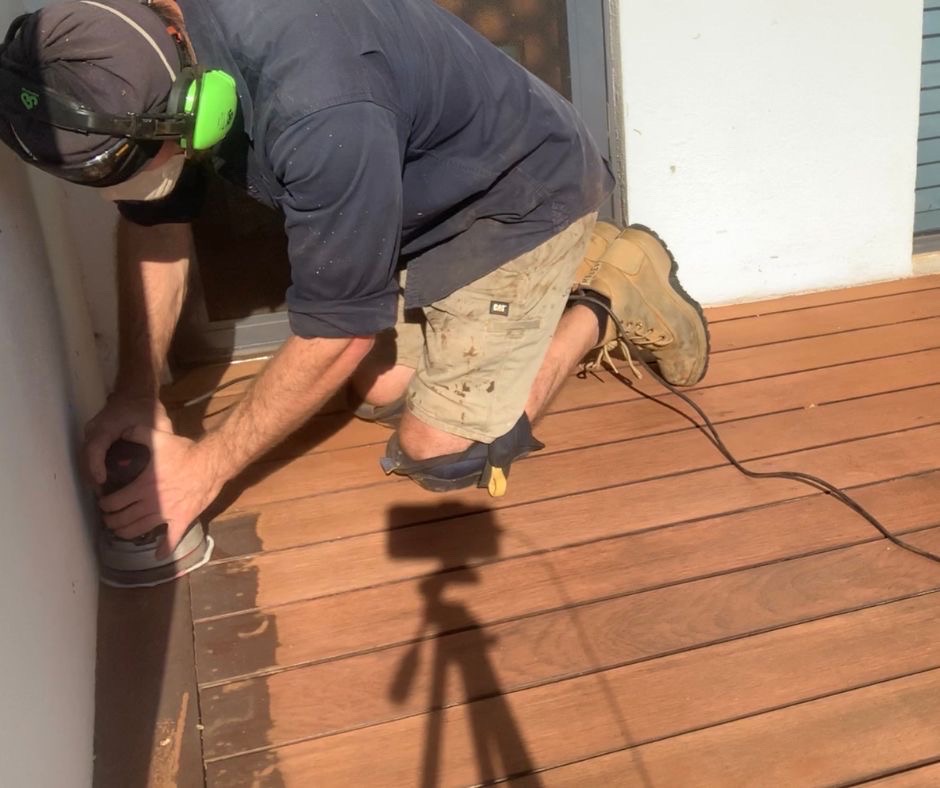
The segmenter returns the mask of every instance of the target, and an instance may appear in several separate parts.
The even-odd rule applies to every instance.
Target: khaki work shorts
[[[418,419],[443,431],[486,444],[510,431],[522,414],[532,386],[565,307],[596,222],[596,212],[579,219],[546,242],[439,301],[423,308],[405,311],[400,293],[397,327],[377,336],[373,353],[387,364],[405,365],[416,370],[406,396],[407,406]],[[403,293],[405,272],[399,282]]]

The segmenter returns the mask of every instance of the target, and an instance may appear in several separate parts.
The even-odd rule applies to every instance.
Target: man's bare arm
[[[192,232],[189,224],[169,224],[150,227],[137,226],[121,218],[118,228],[118,278],[120,341],[119,368],[115,390],[156,395],[172,338],[184,302],[192,245]]]
[[[332,339],[303,339],[292,336],[268,364],[224,423],[196,442],[172,434],[139,427],[128,434],[129,438],[152,446],[153,462],[134,482],[100,501],[105,523],[125,538],[133,538],[164,522],[168,525],[167,538],[161,550],[161,557],[173,550],[188,526],[216,497],[225,483],[302,424],[349,378],[372,346],[372,338]]]
[[[306,339],[291,337],[270,361],[225,422],[202,438],[197,445],[199,451],[224,483],[303,424],[347,381],[372,346],[372,338],[320,338]]]
[[[278,351],[224,422],[196,442],[173,435],[167,423],[138,418],[115,432],[115,418],[101,427],[94,442],[96,481],[104,480],[103,456],[111,442],[121,436],[150,445],[154,460],[135,482],[99,501],[107,525],[130,539],[166,521],[169,535],[162,550],[172,550],[187,527],[217,495],[224,484],[306,421],[348,380],[372,346],[372,338],[291,338]],[[160,375],[183,302],[192,236],[187,225],[167,225],[156,228],[142,228],[122,222],[119,232],[121,317],[120,369],[115,393],[97,422],[110,412],[122,417],[132,412],[125,403],[150,403],[151,413],[162,410],[157,399]]]
[[[145,227],[133,225],[121,218],[118,227],[119,367],[114,389],[105,406],[86,426],[85,459],[91,478],[100,485],[105,479],[104,457],[109,446],[127,430],[139,424],[170,431],[171,425],[158,399],[160,377],[185,295],[192,241],[191,228],[186,224],[174,224]]]

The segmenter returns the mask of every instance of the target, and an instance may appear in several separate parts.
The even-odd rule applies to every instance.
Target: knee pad
[[[544,444],[534,439],[528,417],[524,413],[509,432],[489,444],[475,442],[464,451],[421,461],[413,460],[400,448],[397,431],[388,442],[385,456],[379,462],[387,475],[392,473],[407,476],[425,489],[435,492],[443,492],[475,486],[487,489],[492,497],[502,497],[508,488],[508,476],[512,462],[544,448]]]

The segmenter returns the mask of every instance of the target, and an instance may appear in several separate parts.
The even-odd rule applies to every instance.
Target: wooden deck
[[[481,490],[436,496],[381,473],[377,463],[387,431],[336,412],[318,418],[229,489],[211,529],[217,545],[214,562],[171,591],[103,594],[103,660],[112,666],[129,657],[108,644],[121,619],[124,639],[156,645],[165,631],[167,675],[160,687],[102,676],[102,693],[129,698],[149,693],[142,746],[152,784],[224,786],[404,786],[469,785],[504,780],[519,786],[940,785],[940,566],[895,548],[835,500],[792,482],[747,479],[728,467],[708,441],[677,414],[605,376],[570,380],[535,433],[548,448],[514,467],[507,497],[493,501]],[[894,531],[920,546],[940,553],[940,276],[711,310],[713,356],[708,376],[693,392],[734,452],[754,469],[796,469],[819,474],[848,489]],[[258,368],[246,364],[194,372],[167,393],[172,403]],[[242,381],[199,408],[175,408],[179,425],[194,434],[240,396]],[[99,714],[99,760],[121,740],[124,717]],[[128,635],[126,611],[151,608],[148,633]],[[122,772],[99,763],[100,786]],[[638,389],[659,395],[658,386],[645,379]]]

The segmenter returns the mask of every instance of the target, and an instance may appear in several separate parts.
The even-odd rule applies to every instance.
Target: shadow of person
[[[402,659],[389,690],[390,699],[402,704],[412,691],[425,645],[432,650],[424,752],[419,786],[426,788],[439,785],[444,781],[441,772],[446,719],[447,691],[449,671],[457,672],[462,684],[462,697],[477,763],[479,781],[484,784],[508,776],[530,772],[535,767],[511,709],[502,693],[498,678],[488,655],[496,642],[463,602],[447,598],[447,592],[461,585],[481,583],[480,573],[468,566],[498,557],[501,531],[491,510],[481,512],[467,508],[476,515],[479,526],[453,542],[438,540],[417,541],[409,538],[408,529],[393,527],[404,519],[414,522],[433,520],[436,506],[396,507],[390,511],[387,547],[389,556],[404,560],[439,558],[442,568],[421,582],[420,588],[424,603],[422,619],[413,645]],[[436,637],[438,632],[462,632],[460,639]],[[461,559],[456,572],[454,562],[457,556]],[[448,528],[444,520],[439,527]]]

